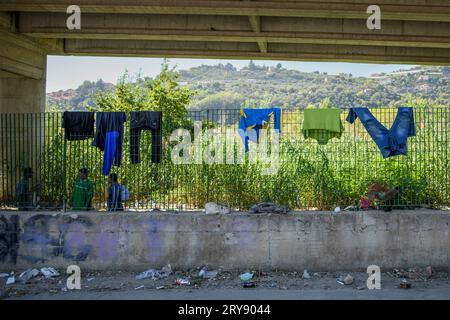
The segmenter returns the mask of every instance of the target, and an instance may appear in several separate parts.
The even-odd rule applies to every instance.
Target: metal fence
[[[220,163],[203,163],[174,164],[171,157],[176,142],[170,142],[168,129],[163,138],[162,163],[151,163],[151,131],[142,131],[140,147],[141,163],[131,165],[129,121],[125,123],[125,133],[123,144],[122,165],[111,170],[118,174],[119,182],[127,186],[131,197],[124,205],[126,210],[166,209],[193,210],[201,208],[209,201],[227,204],[236,209],[248,209],[252,204],[268,201],[286,205],[291,209],[329,210],[337,206],[344,207],[358,204],[361,197],[367,194],[368,186],[375,183],[387,185],[397,190],[395,197],[384,205],[397,208],[429,207],[436,208],[448,207],[450,199],[449,159],[450,127],[450,108],[415,108],[414,112],[416,131],[416,136],[408,139],[408,155],[383,159],[379,150],[358,119],[353,125],[346,122],[347,110],[341,113],[344,132],[340,139],[333,138],[325,145],[320,145],[313,139],[304,139],[301,129],[303,118],[303,111],[283,112],[280,140],[278,168],[275,174],[264,174],[265,164],[252,161],[252,154],[248,155],[243,163],[228,164],[225,159]],[[108,179],[101,172],[103,153],[92,145],[92,138],[80,141],[65,140],[62,125],[62,113],[35,113],[30,114],[0,114],[0,158],[0,206],[4,209],[17,209],[16,189],[23,176],[24,168],[32,168],[33,174],[29,181],[29,191],[32,202],[32,209],[59,210],[70,210],[71,197],[79,169],[84,167],[89,169],[89,178],[94,184],[93,208],[97,210],[106,209]],[[213,110],[189,111],[183,124],[194,138],[194,122],[202,121],[202,131],[216,129],[211,136],[235,136],[239,119],[239,110]],[[397,109],[370,109],[375,117],[389,129],[397,113]],[[237,155],[244,149],[241,143],[233,146]],[[202,145],[206,151],[208,141],[205,135]],[[166,125],[167,115],[163,115],[163,125]]]

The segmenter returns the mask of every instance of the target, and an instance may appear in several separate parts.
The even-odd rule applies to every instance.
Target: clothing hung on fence
[[[124,123],[126,120],[126,112],[97,112],[96,129],[93,145],[97,147],[104,152],[104,159],[102,169],[102,173],[106,176],[109,174],[112,164],[119,167],[121,163],[122,148],[122,144],[124,133]]]
[[[351,108],[346,120],[352,124],[359,117],[362,123],[371,137],[375,142],[380,150],[384,158],[400,155],[407,155],[407,138],[415,135],[415,131],[413,109],[409,107],[399,107],[397,111],[396,117],[390,129],[388,129],[379,122],[367,108]]]
[[[62,118],[62,127],[65,128],[65,139],[73,141],[78,140],[83,140],[94,137],[94,112],[72,112],[64,111]]]
[[[260,131],[262,129],[266,129],[271,118],[273,115],[274,123],[274,128],[276,133],[279,134],[281,131],[281,108],[273,108],[255,109],[245,108],[241,111],[239,124],[238,128],[238,132],[242,139],[245,147],[245,152],[249,152],[248,142],[249,140],[256,143],[259,143]]]
[[[140,162],[140,136],[142,130],[151,130],[151,144],[152,148],[151,155],[151,159],[152,163],[160,163],[162,151],[162,112],[156,111],[141,111],[139,112],[131,112],[130,117],[130,155],[131,163],[136,164]]]
[[[332,138],[340,138],[342,134],[343,130],[343,126],[341,122],[340,117],[341,110],[336,108],[328,108],[326,109],[305,109],[304,114],[304,118],[302,130],[305,139],[310,138],[317,140],[319,144],[324,145]]]

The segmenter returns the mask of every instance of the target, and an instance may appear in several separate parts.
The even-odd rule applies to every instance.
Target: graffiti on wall
[[[16,263],[18,254],[19,244],[19,219],[18,215],[5,216],[3,214],[0,218],[0,263]]]
[[[67,260],[74,261],[82,261],[86,260],[93,247],[88,242],[86,236],[89,230],[93,226],[89,218],[81,216],[66,216],[38,214],[31,217],[23,223],[23,232],[20,238],[23,248],[20,257],[31,263],[44,262],[49,258],[54,257],[62,257]]]

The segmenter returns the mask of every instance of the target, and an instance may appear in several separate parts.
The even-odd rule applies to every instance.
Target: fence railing
[[[123,144],[122,165],[111,170],[118,174],[119,182],[127,186],[131,198],[124,204],[125,210],[168,209],[179,209],[186,210],[203,208],[205,203],[210,201],[227,204],[234,208],[247,209],[254,203],[268,201],[286,205],[291,209],[313,209],[328,210],[337,206],[344,207],[358,204],[361,197],[367,195],[368,186],[375,183],[384,184],[396,189],[396,195],[387,205],[398,208],[430,207],[435,208],[448,207],[450,200],[449,154],[450,150],[450,108],[415,108],[414,112],[416,131],[416,136],[408,139],[408,155],[383,159],[379,150],[358,119],[353,125],[346,122],[347,110],[341,113],[344,132],[340,139],[333,138],[325,145],[320,145],[314,140],[304,138],[301,131],[303,116],[303,111],[283,112],[282,117],[282,132],[280,138],[278,169],[275,174],[264,174],[264,164],[252,161],[250,153],[243,163],[205,163],[174,164],[171,157],[175,142],[170,142],[168,130],[163,139],[162,159],[160,163],[151,163],[151,131],[142,131],[140,147],[140,164],[131,164],[129,122],[125,122],[125,133]],[[0,114],[0,143],[0,206],[5,209],[19,207],[16,191],[23,175],[24,168],[32,168],[33,174],[29,181],[28,190],[33,209],[59,210],[64,209],[70,210],[71,198],[79,169],[86,167],[89,171],[88,179],[94,183],[93,208],[99,210],[106,209],[108,180],[101,172],[103,153],[92,145],[92,138],[79,141],[65,141],[62,125],[62,113],[34,113],[30,114]],[[189,111],[184,123],[194,139],[194,122],[202,121],[202,130],[217,129],[216,134],[237,135],[237,124],[239,120],[239,110],[213,110]],[[389,129],[397,113],[397,109],[370,109],[375,117]],[[233,148],[239,153],[244,147],[238,143]],[[202,141],[204,148],[208,141]],[[163,126],[166,118],[163,113]]]

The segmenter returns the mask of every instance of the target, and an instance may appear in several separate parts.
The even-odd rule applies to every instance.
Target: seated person
[[[108,211],[123,211],[122,196],[122,188],[120,184],[118,182],[118,177],[116,173],[111,173],[109,176],[108,200]]]
[[[81,210],[92,210],[92,202],[94,187],[93,181],[88,180],[88,168],[81,168],[79,171],[79,179],[75,183],[71,201],[72,210],[80,211]]]
[[[33,191],[30,187],[30,183],[29,179],[31,179],[33,175],[32,168],[28,167],[23,169],[23,171],[21,180],[17,183],[16,188],[16,193],[15,191],[17,206],[20,211],[25,211],[33,208]]]

